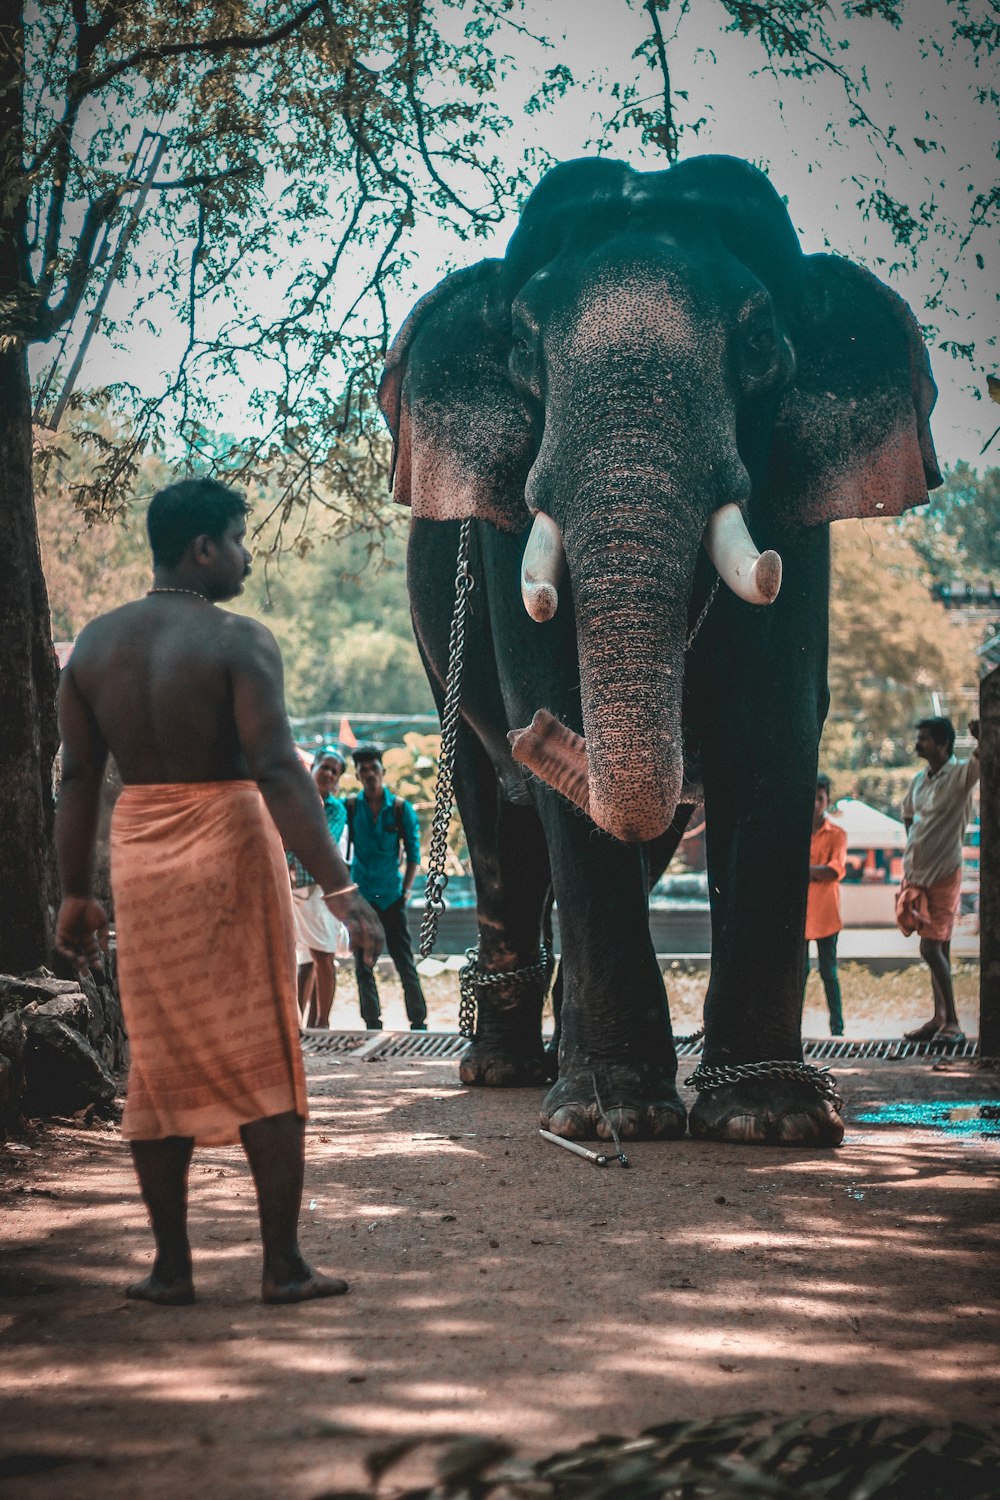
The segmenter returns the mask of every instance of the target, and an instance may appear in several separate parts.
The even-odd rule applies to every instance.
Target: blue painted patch
[[[938,1129],[958,1135],[977,1135],[1000,1136],[1000,1100],[994,1099],[935,1101],[920,1103],[895,1103],[882,1105],[854,1117],[858,1122],[879,1125],[901,1125],[913,1127]]]

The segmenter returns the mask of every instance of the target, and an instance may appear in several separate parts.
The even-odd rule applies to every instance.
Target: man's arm
[[[62,772],[55,819],[55,843],[62,899],[56,925],[55,944],[57,951],[79,968],[98,965],[108,940],[108,918],[102,906],[92,898],[92,872],[102,786],[109,750],[94,714],[79,688],[70,662],[61,673],[58,700],[60,733],[62,742]]]
[[[980,732],[980,721],[976,719],[970,719],[968,724],[969,732],[975,742],[969,761],[965,765],[965,776],[964,780],[966,789],[971,790],[979,780],[981,771],[979,738]]]
[[[404,847],[407,859],[403,880],[403,898],[405,902],[410,896],[414,879],[418,869],[420,858],[419,835],[419,825],[415,811],[410,803],[404,800],[402,818]]]
[[[240,745],[286,848],[291,849],[319,883],[323,892],[345,892],[328,900],[329,907],[348,928],[355,952],[369,968],[382,950],[383,934],[376,915],[356,890],[343,890],[352,884],[349,870],[329,835],[322,803],[295,749],[285,709],[281,656],[272,635],[255,621],[240,620],[238,642],[231,663],[234,715]]]

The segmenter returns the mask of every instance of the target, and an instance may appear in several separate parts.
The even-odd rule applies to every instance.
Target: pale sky
[[[712,151],[744,156],[766,170],[787,204],[806,251],[832,250],[859,260],[901,292],[923,323],[941,317],[941,335],[963,343],[974,336],[987,369],[995,366],[997,259],[995,236],[985,246],[974,239],[960,256],[955,245],[938,244],[936,268],[926,247],[917,271],[888,273],[877,257],[894,258],[884,226],[864,223],[855,205],[862,192],[852,179],[872,175],[877,165],[859,129],[841,128],[839,146],[831,138],[827,122],[845,117],[841,86],[834,78],[780,84],[772,76],[748,77],[764,56],[754,42],[719,32],[726,15],[714,0],[697,0],[675,40],[667,42],[676,116],[682,124],[706,117],[699,134],[682,136],[681,158]],[[977,77],[960,51],[949,48],[931,63],[920,60],[918,39],[948,13],[941,0],[908,0],[904,32],[853,17],[845,36],[863,53],[870,87],[865,106],[877,124],[895,127],[908,155],[904,163],[888,152],[889,187],[911,204],[930,200],[920,178],[926,166],[939,177],[948,171],[943,205],[961,223],[967,215],[969,180],[982,190],[996,179],[996,121],[972,96]],[[527,85],[516,73],[499,100],[514,122],[505,149],[511,163],[539,142],[560,159],[586,154],[597,111],[608,107],[607,85],[636,76],[631,54],[643,35],[645,16],[632,11],[620,0],[529,0],[524,20],[553,37],[565,33],[543,63],[566,62],[578,78],[595,75],[597,81],[544,116],[525,117],[519,106]],[[1000,443],[979,458],[979,449],[1000,419],[996,404],[973,397],[985,382],[972,366],[932,347],[932,363],[941,394],[932,425],[940,457],[949,465],[962,457],[979,467],[1000,462]],[[83,370],[82,385],[129,379],[151,394],[160,388],[184,341],[181,329],[168,326],[156,338],[137,329],[122,352],[98,335]],[[398,325],[414,300],[446,271],[488,255],[501,255],[516,222],[513,214],[491,240],[466,243],[419,225],[411,244],[416,257],[412,284],[389,294],[390,311]],[[925,310],[924,297],[947,271],[950,291],[966,279],[959,303],[968,320],[948,320]],[[662,157],[642,151],[635,136],[621,135],[608,152],[645,171],[666,165]],[[123,317],[135,287],[114,290],[108,312]],[[512,34],[503,43],[521,59],[537,53]],[[239,431],[241,412],[238,392],[233,391],[231,431]],[[924,155],[913,145],[914,137],[938,144]],[[648,73],[649,93],[659,92],[659,75]],[[35,365],[42,368],[52,354],[42,349]],[[976,252],[984,255],[984,270],[975,265]]]

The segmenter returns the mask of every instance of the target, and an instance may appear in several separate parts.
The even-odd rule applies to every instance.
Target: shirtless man
[[[283,1303],[341,1294],[348,1284],[311,1269],[298,1250],[297,1234],[304,1170],[305,1083],[298,1037],[291,899],[282,839],[320,880],[330,910],[347,926],[355,949],[373,963],[383,942],[380,922],[359,893],[330,837],[315,788],[295,751],[285,711],[281,657],[272,635],[257,622],[214,607],[240,594],[252,560],[244,545],[246,508],[241,494],[209,479],[175,483],[152,498],[148,518],[155,584],[148,595],[93,621],[81,634],[59,686],[63,771],[55,825],[62,894],[55,947],[79,967],[99,964],[109,920],[90,890],[99,796],[108,753],[114,756],[124,784],[112,825],[112,878],[115,897],[119,980],[133,1058],[122,1131],[130,1146],[157,1249],[152,1274],[128,1289],[128,1296],[160,1304],[189,1303],[194,1297],[187,1219],[187,1176],[194,1143],[242,1142],[256,1186],[263,1248],[263,1299]]]

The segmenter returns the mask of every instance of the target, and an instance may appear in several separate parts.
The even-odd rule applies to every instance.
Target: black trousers
[[[426,1027],[427,1007],[413,957],[403,897],[385,909],[373,904],[373,908],[381,920],[385,934],[387,949],[401,979],[407,1015],[412,1029],[422,1029]],[[363,966],[356,954],[355,965],[362,1019],[368,1029],[381,1029],[382,1023],[379,995],[373,970]]]
[[[843,1035],[844,1026],[837,956],[837,933],[827,937],[816,940],[819,972],[823,983],[828,1007],[832,1035]],[[805,987],[809,971],[809,942],[806,940],[803,971]]]

